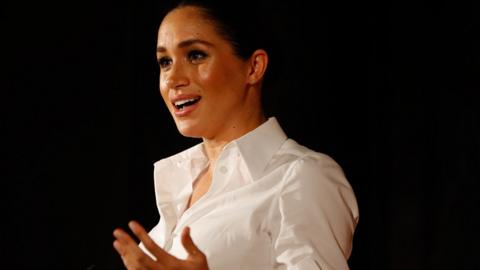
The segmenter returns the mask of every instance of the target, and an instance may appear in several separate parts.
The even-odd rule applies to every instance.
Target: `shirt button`
[[[228,170],[225,166],[221,166],[220,168],[220,172],[223,174],[227,173]]]

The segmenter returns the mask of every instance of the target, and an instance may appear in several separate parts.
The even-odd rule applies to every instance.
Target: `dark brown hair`
[[[190,6],[199,8],[207,20],[211,21],[216,27],[219,34],[232,45],[235,53],[240,58],[245,60],[249,58],[255,50],[262,49],[266,51],[269,57],[269,63],[263,81],[264,88],[270,88],[271,83],[276,79],[280,64],[280,60],[277,54],[277,46],[271,20],[267,17],[268,13],[262,12],[257,0],[256,2],[245,0],[243,1],[185,0],[177,3],[167,10],[167,13],[175,9]]]

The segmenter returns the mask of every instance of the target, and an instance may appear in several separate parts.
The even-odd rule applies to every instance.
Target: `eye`
[[[158,63],[160,67],[160,69],[165,69],[169,67],[171,65],[172,61],[170,58],[166,57],[162,57],[158,59]]]
[[[197,63],[205,59],[208,55],[205,53],[199,50],[193,50],[188,53],[188,58],[191,62],[196,63]]]

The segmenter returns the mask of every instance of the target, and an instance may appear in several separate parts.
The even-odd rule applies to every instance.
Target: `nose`
[[[182,87],[186,86],[189,84],[189,80],[185,70],[183,66],[180,64],[172,64],[172,65],[169,70],[165,72],[164,77],[163,79],[168,89],[178,89]]]

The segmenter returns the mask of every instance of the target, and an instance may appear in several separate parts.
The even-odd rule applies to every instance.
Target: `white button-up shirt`
[[[354,194],[339,165],[328,156],[313,151],[287,138],[275,118],[271,118],[254,130],[226,145],[215,164],[210,188],[199,200],[186,210],[194,181],[208,165],[208,159],[201,144],[155,163],[154,178],[157,205],[160,213],[160,222],[148,233],[157,244],[176,257],[185,259],[187,254],[181,243],[180,235],[185,226],[191,226],[191,236],[196,245],[204,252],[211,270],[244,269],[250,270],[275,269],[348,269],[347,260],[351,252],[353,235],[358,219],[358,209]]]

